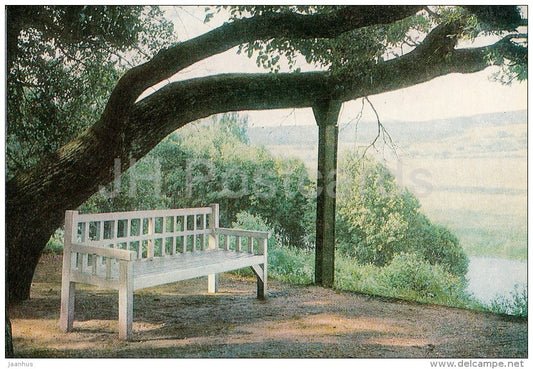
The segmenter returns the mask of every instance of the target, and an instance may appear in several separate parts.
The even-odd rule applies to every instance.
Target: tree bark
[[[12,339],[12,332],[11,323],[8,312],[9,302],[8,286],[7,277],[6,279],[5,312],[5,357],[10,358],[14,357],[14,349]],[[6,264],[8,263],[9,257],[9,252],[6,248]]]
[[[121,158],[122,171],[126,171],[132,157],[139,159],[171,132],[187,123],[213,114],[231,111],[311,107],[324,100],[346,101],[369,95],[407,87],[449,73],[470,73],[486,68],[485,49],[454,50],[449,38],[451,25],[437,27],[418,48],[403,57],[380,63],[369,69],[354,72],[347,76],[336,76],[326,72],[291,74],[227,74],[189,80],[170,84],[142,100],[135,103],[138,96],[148,87],[198,60],[228,49],[235,44],[259,37],[267,37],[265,25],[273,25],[264,17],[257,20],[244,20],[237,25],[229,24],[198,38],[162,52],[151,61],[127,72],[117,85],[100,120],[76,139],[58,150],[27,172],[18,174],[6,184],[6,245],[10,253],[7,268],[10,302],[29,298],[32,275],[41,252],[50,236],[62,223],[65,210],[76,208],[99,188],[113,180],[114,158]],[[381,18],[375,14],[357,22],[348,16],[356,11],[344,12],[344,24],[354,27],[371,24]],[[295,31],[290,24],[285,24],[284,34],[317,35],[323,27],[315,27],[314,33],[305,28],[302,22]],[[418,7],[399,7],[403,12],[394,13],[396,17],[412,14]],[[497,43],[492,48],[509,47],[508,43]],[[281,28],[270,32],[274,35],[281,32]],[[318,19],[308,15],[307,22]],[[250,24],[257,26],[256,31]]]

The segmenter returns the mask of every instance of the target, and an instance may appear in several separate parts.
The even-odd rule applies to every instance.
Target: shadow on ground
[[[369,297],[364,295],[345,293],[313,286],[303,287],[271,282],[267,300],[255,299],[255,280],[223,275],[220,281],[220,293],[213,295],[206,294],[206,279],[198,279],[140,291],[134,295],[133,341],[118,341],[118,298],[116,293],[82,286],[78,290],[76,304],[76,319],[73,332],[65,333],[59,330],[60,283],[59,278],[61,260],[57,257],[45,257],[41,262],[33,284],[32,299],[10,308],[16,357],[170,357],[174,358],[197,357],[252,357],[315,358],[322,357],[369,358],[394,357],[399,358],[486,357],[527,358],[527,319],[511,319],[496,315],[451,308]]]

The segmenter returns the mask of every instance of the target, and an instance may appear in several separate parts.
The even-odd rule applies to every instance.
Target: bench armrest
[[[137,260],[137,252],[133,251],[103,247],[91,246],[83,244],[78,243],[74,243],[70,245],[70,251],[73,252],[96,255],[121,260],[128,261]]]

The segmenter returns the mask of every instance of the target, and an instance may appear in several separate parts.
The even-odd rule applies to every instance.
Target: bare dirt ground
[[[75,332],[63,333],[59,328],[61,258],[57,256],[44,256],[35,275],[31,299],[10,308],[16,356],[29,358],[42,357],[170,357],[174,358],[197,357],[262,357],[295,358],[339,357],[350,358],[472,358],[527,358],[527,320],[470,311],[342,292],[313,286],[306,287],[289,285],[273,281],[269,283],[269,297],[264,301],[255,299],[255,280],[224,275],[220,279],[220,293],[210,295],[206,293],[206,279],[199,279],[141,291],[134,296],[134,341],[128,342],[118,341],[117,293],[83,286],[77,291]]]

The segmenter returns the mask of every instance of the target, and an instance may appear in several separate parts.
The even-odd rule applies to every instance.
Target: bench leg
[[[133,281],[131,277],[132,275],[133,267],[131,262],[120,262],[120,277],[119,300],[119,338],[123,340],[130,340],[132,336],[133,308]]]
[[[212,274],[208,275],[208,293],[216,293],[218,292],[219,274]]]
[[[60,321],[60,329],[67,332],[71,331],[73,327],[74,316],[75,306],[75,283],[65,279],[63,279],[62,285],[61,298]]]
[[[260,265],[255,265],[251,267],[257,278],[257,298],[260,299],[265,299],[266,295],[267,285],[267,269],[265,265],[266,264],[258,264]]]

